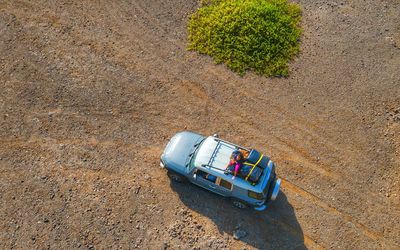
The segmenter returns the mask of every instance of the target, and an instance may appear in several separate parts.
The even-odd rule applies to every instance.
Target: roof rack
[[[210,158],[208,163],[206,165],[210,166],[211,168],[211,164],[216,156],[216,154],[220,146],[220,142],[221,142],[220,140],[216,140],[217,142],[217,144]],[[216,137],[215,139],[217,139]]]
[[[217,143],[213,152],[207,164],[202,164],[203,167],[207,167],[212,168],[220,171],[224,171],[219,168],[215,168],[217,167],[212,166],[212,162],[213,162],[216,156],[218,151],[220,148],[221,142],[225,143],[229,145],[231,145],[237,148],[238,149],[243,149],[249,151],[250,151],[250,149],[243,147],[240,146],[230,142],[214,137],[214,139]]]
[[[224,171],[219,168],[217,168],[211,165],[207,164],[203,164],[200,166],[205,167],[207,167],[221,171]]]
[[[234,146],[239,149],[243,149],[247,151],[251,151],[251,149],[244,147],[238,145],[224,140],[219,138],[214,137],[214,141],[215,140],[218,142],[223,142]]]

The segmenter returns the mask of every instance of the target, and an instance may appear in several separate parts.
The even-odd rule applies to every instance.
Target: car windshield
[[[204,142],[205,139],[202,139],[202,140],[194,145],[193,150],[189,155],[190,158],[187,164],[186,163],[186,167],[190,167],[189,168],[193,167],[193,164],[192,163],[195,158],[196,154],[197,154],[198,150],[203,142]]]

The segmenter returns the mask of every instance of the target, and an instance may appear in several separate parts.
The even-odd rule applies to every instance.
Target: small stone
[[[247,237],[247,232],[243,230],[239,229],[235,231],[233,235],[233,238],[236,240],[238,240],[245,237],[246,235]]]
[[[162,249],[166,250],[168,247],[168,243],[167,242],[163,242],[163,244]]]

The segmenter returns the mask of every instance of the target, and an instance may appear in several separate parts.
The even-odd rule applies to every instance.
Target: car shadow
[[[245,209],[239,209],[233,206],[230,199],[225,198],[189,183],[178,183],[171,181],[171,188],[177,193],[184,204],[189,208],[202,215],[207,217],[213,221],[217,227],[221,235],[227,234],[233,236],[234,232],[239,228],[246,232],[246,236],[239,240],[253,247],[260,249],[274,249],[278,248],[291,249],[306,249],[304,242],[303,232],[298,222],[293,208],[288,202],[286,195],[281,191],[276,200],[271,202],[266,210],[259,212],[251,208]]]

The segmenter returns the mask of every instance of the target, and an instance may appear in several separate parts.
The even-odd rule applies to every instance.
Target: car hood
[[[180,132],[173,136],[167,145],[161,157],[164,163],[169,169],[182,173],[186,172],[186,168],[185,166],[188,160],[188,155],[194,151],[194,145],[204,139],[203,136],[196,133],[186,131],[184,132]]]

